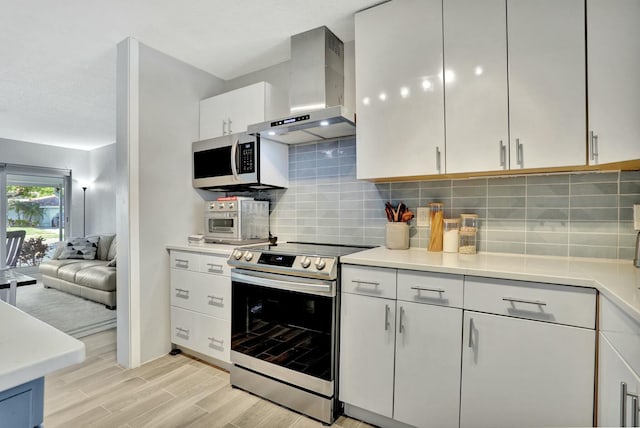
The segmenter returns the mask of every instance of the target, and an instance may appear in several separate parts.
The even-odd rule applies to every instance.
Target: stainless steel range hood
[[[343,107],[344,97],[344,44],[326,27],[320,27],[291,37],[291,61],[290,116],[248,126],[249,134],[258,134],[263,138],[289,144],[303,143],[340,138],[355,135],[355,116]]]

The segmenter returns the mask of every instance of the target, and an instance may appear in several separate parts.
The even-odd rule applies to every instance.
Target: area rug
[[[45,288],[40,281],[36,284],[17,288],[16,306],[25,312],[39,319],[76,338],[87,336],[116,326],[116,311],[106,309],[104,305],[94,302],[51,288]]]

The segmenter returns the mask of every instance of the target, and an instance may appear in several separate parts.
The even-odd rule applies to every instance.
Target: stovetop
[[[240,248],[236,248],[228,259],[228,264],[235,268],[302,277],[335,280],[338,276],[339,257],[372,248],[364,246],[353,246],[300,242],[287,242],[279,244],[271,244]]]

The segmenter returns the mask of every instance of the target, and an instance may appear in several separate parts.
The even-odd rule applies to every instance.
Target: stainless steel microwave
[[[250,135],[246,133],[237,133],[192,143],[192,179],[193,187],[210,190],[231,191],[276,188],[286,188],[288,184],[288,145],[264,139],[257,135]]]

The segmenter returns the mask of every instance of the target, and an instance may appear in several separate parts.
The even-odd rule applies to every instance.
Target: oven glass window
[[[235,219],[231,218],[208,218],[208,226],[210,233],[220,228],[226,229],[234,227],[234,223]]]
[[[232,291],[232,350],[287,368],[326,380],[333,380],[333,355],[332,326],[334,322],[333,301],[331,297],[319,296],[252,285],[234,281]]]

